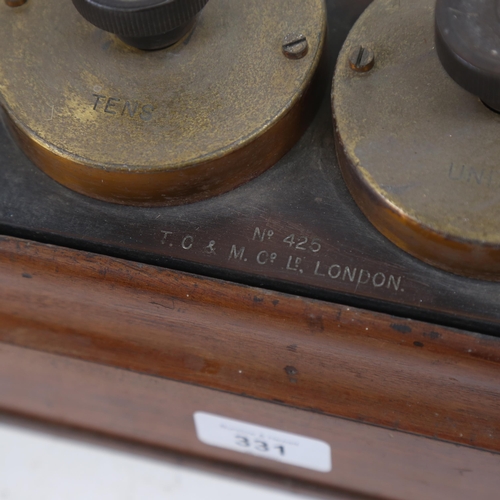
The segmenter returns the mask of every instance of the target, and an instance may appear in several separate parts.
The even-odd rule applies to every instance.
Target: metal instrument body
[[[0,153],[0,225],[3,233],[125,258],[234,281],[361,307],[497,335],[500,322],[500,289],[497,284],[458,276],[425,264],[402,251],[378,232],[360,211],[347,190],[336,157],[333,138],[329,96],[325,94],[320,112],[306,134],[294,149],[265,174],[238,189],[202,202],[184,206],[147,208],[123,206],[93,200],[61,186],[42,173],[30,162],[5,130],[1,130]],[[335,59],[353,23],[370,1],[329,4],[329,66],[332,73]]]
[[[0,98],[14,134],[31,160],[56,181],[83,194],[110,202],[139,205],[172,205],[193,202],[228,191],[258,175],[277,162],[303,134],[319,104],[327,79],[322,69],[326,32],[326,18],[323,0],[296,0],[285,2],[213,0],[207,4],[191,33],[172,47],[148,52],[130,47],[113,35],[97,28],[82,18],[70,2],[35,0],[15,9],[3,5],[0,20],[0,43],[5,52],[0,62]],[[291,60],[283,55],[282,44],[287,34],[298,31],[307,36],[308,52],[303,58]]]
[[[325,91],[319,113],[298,144],[267,172],[234,190],[203,201],[181,206],[136,207],[95,200],[61,186],[30,162],[4,125],[0,131],[0,382],[0,409],[228,464],[274,474],[274,481],[301,481],[323,487],[328,498],[335,492],[353,499],[357,494],[388,498],[493,498],[498,490],[500,338],[500,284],[468,278],[437,269],[409,255],[384,237],[360,211],[344,182],[335,152],[330,95]],[[192,415],[199,410],[328,442],[332,451],[332,471],[325,473],[209,445],[197,439]],[[354,22],[370,2],[366,0],[328,1],[329,49],[328,67],[332,77],[335,59]],[[364,54],[353,62],[362,69],[369,60]]]
[[[480,99],[457,84],[447,73],[439,60],[434,39],[435,2],[431,0],[415,2],[403,0],[396,5],[390,0],[380,0],[373,3],[363,14],[351,32],[339,57],[332,95],[335,115],[337,148],[344,176],[354,197],[368,218],[390,240],[419,259],[451,272],[481,279],[498,280],[500,275],[499,176],[498,160],[499,152],[500,116],[485,105]],[[373,69],[365,74],[353,72],[348,62],[352,49],[366,43],[375,53],[376,61]]]

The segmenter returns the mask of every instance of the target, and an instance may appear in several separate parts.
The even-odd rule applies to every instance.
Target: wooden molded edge
[[[489,450],[500,451],[500,339],[339,305],[292,296],[88,253],[0,236],[0,342],[220,390]]]

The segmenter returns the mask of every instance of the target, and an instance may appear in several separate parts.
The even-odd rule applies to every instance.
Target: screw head
[[[26,0],[5,0],[5,4],[10,7],[18,7],[23,5],[28,1]]]
[[[287,57],[291,59],[301,59],[307,55],[309,46],[308,45],[307,39],[303,34],[299,33],[290,33],[285,36],[283,40],[282,47],[283,54]]]
[[[351,53],[349,60],[350,65],[351,69],[357,72],[367,72],[371,70],[374,66],[375,59],[373,51],[367,47],[359,46],[358,48],[354,49]]]

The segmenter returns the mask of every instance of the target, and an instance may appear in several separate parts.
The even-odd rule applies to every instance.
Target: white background
[[[305,500],[319,497],[291,493],[171,464],[163,461],[51,434],[7,423],[0,422],[0,500],[164,500],[223,500],[227,499],[246,500]]]

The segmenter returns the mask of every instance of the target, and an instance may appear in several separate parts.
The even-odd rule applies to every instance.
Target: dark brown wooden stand
[[[264,470],[317,484],[386,498],[459,499],[495,499],[500,482],[500,339],[342,306],[219,281],[132,262],[0,236],[0,409],[194,455]],[[192,417],[195,411],[204,411],[326,441],[332,448],[333,472],[320,473],[205,445],[197,439]]]

